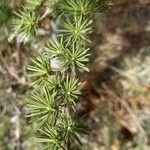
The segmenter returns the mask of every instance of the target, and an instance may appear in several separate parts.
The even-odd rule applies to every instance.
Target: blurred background
[[[91,62],[87,65],[91,70],[90,74],[84,74],[81,79],[82,82],[81,87],[82,90],[87,92],[87,96],[85,97],[84,101],[80,103],[80,115],[86,115],[86,121],[91,130],[89,135],[81,138],[83,145],[80,149],[87,150],[150,150],[150,0],[113,0],[113,4],[105,13],[95,14],[93,26],[94,26],[94,32],[90,36],[92,43],[90,46],[92,50]],[[0,150],[38,150],[42,148],[36,141],[32,128],[26,115],[25,97],[26,97],[31,93],[28,87],[26,66],[30,63],[30,57],[35,56],[43,50],[44,44],[49,38],[46,33],[51,33],[51,23],[53,20],[47,18],[41,22],[40,29],[45,32],[39,37],[37,42],[29,44],[23,44],[19,38],[11,39],[13,35],[11,31],[11,19],[13,11],[18,10],[24,4],[24,0],[0,0]]]

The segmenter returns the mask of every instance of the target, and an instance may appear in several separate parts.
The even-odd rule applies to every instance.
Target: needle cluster
[[[56,36],[52,38],[47,42],[43,53],[32,59],[32,65],[28,66],[30,80],[30,85],[33,89],[33,93],[28,100],[28,117],[30,117],[33,124],[36,133],[39,138],[38,141],[46,144],[45,149],[61,150],[69,150],[74,149],[74,147],[77,143],[82,144],[80,138],[83,134],[87,134],[87,126],[83,122],[83,121],[78,115],[78,110],[77,103],[81,100],[83,95],[79,88],[80,82],[80,78],[77,72],[90,71],[86,65],[89,61],[90,53],[90,49],[85,46],[87,42],[91,42],[88,35],[92,33],[92,15],[96,12],[102,11],[102,7],[106,7],[110,1],[106,0],[55,0],[52,4],[50,0],[46,1],[42,0],[34,0],[30,1],[27,0],[27,3],[24,8],[16,13],[16,17],[14,20],[14,29],[16,34],[20,34],[24,37],[25,41],[36,40],[38,33],[37,31],[40,20],[43,19],[38,13],[37,9],[41,6],[49,7],[51,11],[48,15],[55,16],[54,20],[61,15],[64,19],[62,21],[60,26],[57,30]],[[58,60],[59,69],[53,69],[52,60]],[[51,3],[52,5],[48,5]]]

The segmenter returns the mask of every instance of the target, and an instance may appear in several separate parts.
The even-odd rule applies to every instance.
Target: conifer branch
[[[96,12],[100,11],[109,4],[110,0],[56,0],[52,2],[51,0],[37,0],[29,1],[28,0],[24,8],[16,13],[16,17],[14,20],[14,28],[16,35],[22,34],[25,42],[36,39],[39,36],[37,31],[39,26],[40,16],[38,9],[41,6],[45,6],[52,10],[50,15],[57,18],[59,14],[63,14],[64,18],[56,34],[56,38],[52,38],[46,45],[43,54],[36,58],[32,59],[33,65],[28,66],[30,82],[30,86],[34,89],[32,94],[27,103],[28,109],[28,118],[29,116],[35,127],[35,131],[39,136],[38,142],[47,143],[45,149],[64,150],[70,150],[75,141],[82,145],[79,135],[87,134],[87,128],[77,114],[78,109],[77,106],[77,102],[81,99],[82,95],[81,91],[79,89],[79,85],[80,79],[75,72],[80,71],[91,71],[85,66],[89,61],[90,53],[90,49],[84,46],[89,41],[88,36],[92,31],[92,23],[91,16]],[[52,60],[57,59],[60,63],[60,70],[53,70]]]

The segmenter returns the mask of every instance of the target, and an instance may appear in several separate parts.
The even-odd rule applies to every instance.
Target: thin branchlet
[[[38,135],[38,141],[43,143],[47,143],[45,149],[64,150],[69,150],[78,143],[81,144],[80,136],[83,134],[87,134],[87,128],[80,117],[77,116],[78,110],[77,105],[78,101],[82,99],[82,94],[79,88],[80,80],[79,76],[76,72],[90,71],[86,65],[89,61],[90,53],[90,49],[85,46],[87,42],[90,42],[88,36],[92,31],[92,23],[91,16],[96,12],[100,11],[107,6],[110,1],[111,0],[56,0],[52,2],[51,0],[44,1],[38,0],[29,1],[28,0],[24,8],[16,13],[16,17],[14,20],[14,29],[16,35],[22,35],[25,41],[37,38],[38,34],[39,20],[38,12],[37,8],[44,4],[52,10],[50,15],[57,18],[59,14],[63,14],[64,18],[62,20],[60,27],[57,31],[55,38],[51,38],[46,44],[44,51],[40,56],[32,59],[32,65],[28,66],[30,85],[33,89],[33,94],[27,99],[28,113],[28,117],[30,117],[33,124]],[[52,69],[54,68],[53,64],[58,69]],[[56,61],[52,61],[55,59]]]

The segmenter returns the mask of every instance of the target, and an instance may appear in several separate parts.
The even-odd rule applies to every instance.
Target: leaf
[[[40,57],[34,58],[31,59],[34,65],[29,65],[27,69],[28,69],[29,73],[28,77],[32,79],[34,80],[32,81],[31,80],[31,86],[32,86],[36,85],[34,84],[41,85],[45,84],[50,76],[51,70],[51,64],[50,59],[43,55],[38,56]],[[35,79],[35,82],[32,82],[34,81]]]
[[[59,31],[60,33],[64,35],[65,42],[68,43],[65,45],[70,45],[70,44],[75,42],[77,41],[82,43],[83,41],[87,41],[89,42],[88,38],[87,40],[87,35],[91,33],[91,26],[90,28],[91,23],[93,22],[86,19],[82,19],[84,18],[82,16],[76,17],[78,16],[74,15],[74,19],[72,20],[68,18],[66,20],[63,24],[63,29]]]
[[[74,15],[76,13],[77,15],[81,15],[86,16],[91,15],[96,12],[98,12],[102,10],[102,8],[106,6],[110,0],[59,0],[58,3],[55,4],[55,8],[59,14],[60,13],[63,12],[69,15]]]
[[[39,142],[43,142],[54,146],[52,147],[55,147],[55,149],[59,149],[59,148],[64,150],[66,149],[62,146],[59,138],[60,138],[58,131],[57,132],[56,128],[51,127],[48,123],[44,128],[39,130],[41,134],[38,139]]]
[[[39,18],[40,17],[36,15],[34,11],[31,11],[25,8],[23,10],[19,10],[18,13],[15,13],[17,18],[13,19],[12,23],[13,25],[13,29],[15,33],[15,35],[21,35],[22,40],[25,42],[34,40],[35,38],[38,34],[37,30]]]
[[[65,102],[67,105],[71,104],[73,109],[75,110],[76,109],[75,107],[76,105],[75,100],[77,100],[79,95],[81,94],[81,93],[78,88],[78,84],[77,86],[78,81],[74,76],[70,77],[68,76],[70,75],[67,75],[66,80],[65,79],[62,89],[63,87],[63,93],[65,96]]]
[[[49,41],[46,45],[46,46],[45,50],[49,53],[50,53],[52,57],[56,57],[63,54],[64,52],[65,47],[64,44],[63,37],[62,35],[61,39],[57,40],[58,39],[53,39]]]
[[[74,139],[80,143],[78,144],[81,144],[82,146],[82,144],[78,136],[80,134],[87,134],[87,126],[84,125],[82,121],[77,118],[73,116],[73,117],[68,116],[70,115],[63,115],[61,118],[61,123],[65,131],[63,134],[64,134],[64,138],[66,139],[67,143],[71,143],[71,140]],[[85,131],[86,129],[86,133]]]
[[[31,117],[32,121],[33,122],[35,123],[37,127],[36,128],[38,129],[46,123],[49,118],[51,118],[51,122],[55,122],[55,113],[57,110],[57,108],[55,102],[55,94],[51,94],[47,87],[44,88],[44,93],[42,95],[38,93],[35,93],[31,96],[32,97],[28,99],[28,105],[27,103],[28,109],[28,116],[26,117]]]
[[[84,50],[84,49],[78,46],[75,47],[75,45],[71,51],[70,51],[67,49],[65,49],[66,54],[65,52],[64,56],[65,60],[64,59],[63,66],[64,64],[64,69],[68,69],[70,68],[74,73],[75,69],[82,69],[86,71],[90,71],[89,70],[85,65],[84,63],[85,63],[89,61],[89,54],[87,52],[90,50],[88,49]]]

